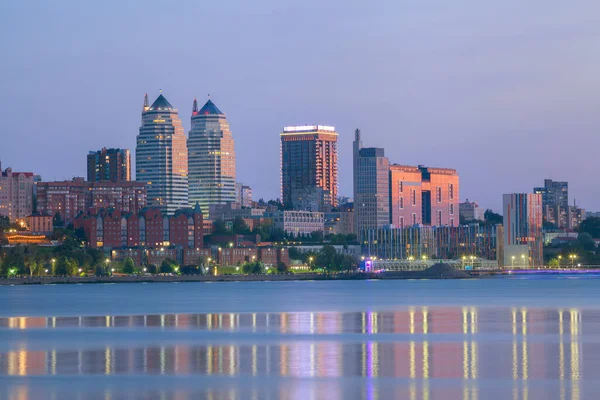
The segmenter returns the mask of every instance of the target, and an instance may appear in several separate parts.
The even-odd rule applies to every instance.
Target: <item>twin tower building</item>
[[[160,208],[161,212],[171,215],[178,209],[199,205],[204,214],[208,214],[210,205],[236,201],[235,185],[236,175],[234,141],[225,114],[209,99],[200,110],[194,98],[189,137],[186,137],[178,112],[161,93],[156,100],[150,105],[146,94],[142,114],[142,123],[137,137],[136,156],[136,180],[147,184],[147,206]]]

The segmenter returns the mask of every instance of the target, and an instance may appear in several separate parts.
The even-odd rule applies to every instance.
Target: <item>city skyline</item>
[[[11,58],[0,70],[7,78],[0,108],[9,116],[0,154],[3,164],[20,171],[40,173],[46,182],[86,175],[82,155],[104,146],[133,149],[139,121],[139,97],[151,87],[161,88],[185,116],[194,93],[211,93],[221,108],[228,110],[228,118],[240,149],[238,156],[238,179],[252,187],[256,198],[278,198],[278,134],[283,126],[322,120],[336,126],[339,136],[340,195],[352,194],[352,143],[354,128],[360,128],[374,147],[386,147],[386,155],[400,164],[452,167],[461,175],[461,202],[468,198],[496,211],[501,211],[501,193],[527,192],[545,178],[569,182],[572,199],[587,210],[600,210],[600,190],[583,171],[594,169],[594,149],[599,143],[595,133],[600,122],[595,112],[600,86],[593,77],[600,58],[589,50],[600,31],[592,17],[600,4],[586,0],[583,8],[534,0],[514,11],[516,0],[495,5],[465,2],[469,7],[402,5],[383,2],[379,8],[353,2],[351,7],[318,8],[317,1],[295,6],[266,2],[252,6],[195,5],[161,16],[161,25],[171,27],[169,37],[146,41],[150,28],[136,25],[130,9],[117,16],[109,34],[98,21],[111,10],[103,5],[57,4],[47,8],[23,4],[2,4],[3,26],[14,32],[13,39],[0,45]],[[189,50],[197,38],[212,33],[219,36],[222,45],[205,61]],[[228,17],[250,32],[242,38],[228,36],[216,16]],[[264,68],[278,59],[287,59],[307,51],[313,55],[279,70]],[[308,35],[300,27],[316,18],[316,23],[333,22],[331,29]],[[150,2],[136,18],[146,24],[159,5]],[[165,44],[165,56],[150,63],[144,62],[153,48]],[[111,118],[98,118],[89,124],[89,110],[104,110]],[[41,42],[30,35],[32,25],[44,30],[46,39]],[[60,118],[49,98],[69,111],[70,118]],[[69,35],[68,17],[79,27],[78,35]],[[276,36],[292,16],[299,22]],[[120,37],[121,46],[114,49],[106,38]],[[182,119],[185,132],[189,132],[189,121]],[[175,37],[177,46],[166,46]],[[54,134],[45,136],[49,125]],[[510,27],[501,22],[510,17]],[[401,20],[391,24],[392,15]],[[374,61],[371,53],[381,56]]]

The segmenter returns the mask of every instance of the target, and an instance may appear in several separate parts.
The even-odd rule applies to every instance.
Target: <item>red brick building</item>
[[[87,182],[80,178],[76,178],[72,181],[56,182],[37,182],[37,210],[41,213],[51,215],[60,214],[65,224],[71,223],[80,212],[84,212],[93,207],[102,208],[114,208],[123,212],[136,212],[145,207],[147,202],[146,187],[143,182]]]

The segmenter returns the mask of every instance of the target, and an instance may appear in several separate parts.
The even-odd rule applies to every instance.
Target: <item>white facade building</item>
[[[273,220],[273,224],[276,229],[281,229],[287,234],[296,237],[307,236],[315,232],[324,232],[324,213],[320,212],[298,211],[277,211],[279,212],[269,213],[264,216],[270,216]]]
[[[8,217],[12,223],[31,215],[33,210],[34,177],[33,173],[27,172],[13,172],[11,167],[2,172],[0,164],[0,216]]]

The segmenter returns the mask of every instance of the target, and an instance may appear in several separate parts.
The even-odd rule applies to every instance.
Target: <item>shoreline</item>
[[[420,271],[408,271],[404,272],[368,273],[330,274],[250,275],[227,275],[213,276],[195,275],[161,276],[152,275],[148,276],[136,276],[74,277],[34,277],[0,278],[0,286],[44,285],[67,284],[94,284],[117,283],[162,283],[205,282],[278,282],[305,281],[329,281],[336,280],[340,281],[355,280],[396,280],[419,279],[467,279],[476,278],[472,276],[438,276]]]

